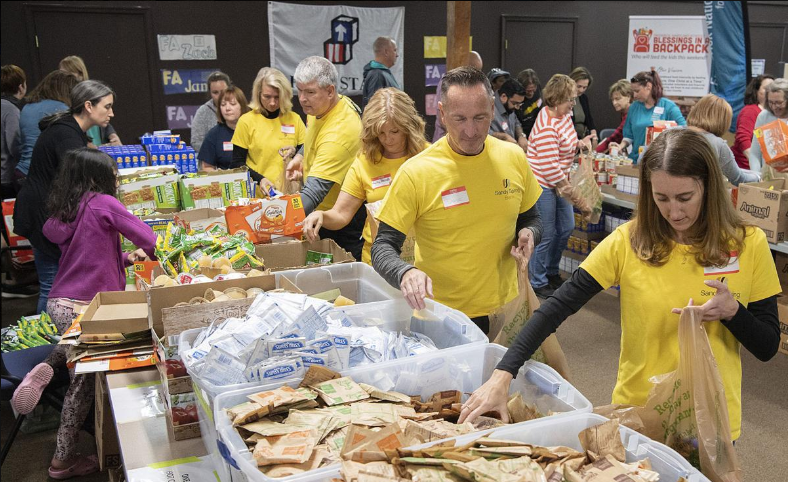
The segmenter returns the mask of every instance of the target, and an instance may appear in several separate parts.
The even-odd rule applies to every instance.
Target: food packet
[[[373,398],[394,403],[399,403],[410,404],[411,400],[409,396],[396,392],[391,391],[389,392],[381,390],[374,386],[363,383],[359,383],[359,386],[363,389]]]
[[[317,332],[324,331],[327,327],[326,321],[321,317],[313,306],[309,306],[295,321],[292,327],[292,329],[297,331],[308,340],[315,340]]]
[[[253,452],[253,457],[259,466],[264,466],[278,464],[300,464],[306,462],[311,456],[317,441],[317,437],[314,430],[305,430],[307,431],[294,432],[280,437],[272,443],[267,439],[262,439],[258,441]]]
[[[257,381],[262,382],[292,378],[296,378],[303,377],[305,370],[300,356],[287,356],[285,357],[273,357],[255,365],[245,368],[244,373],[247,380],[251,382]]]
[[[349,450],[343,450],[342,456],[344,460],[351,460],[359,462],[388,461],[385,450],[394,450],[405,446],[406,441],[398,424],[391,424],[381,430],[376,432],[368,431],[363,433],[363,437],[360,443],[353,444],[359,437],[353,435],[357,426],[351,427],[346,440],[346,446],[349,441],[352,444]]]
[[[350,368],[350,339],[346,336],[338,334],[332,334],[325,332],[316,332],[316,339],[321,339],[325,338],[331,341],[336,351],[340,367],[339,371]]]
[[[199,376],[216,385],[221,386],[242,383],[247,380],[244,374],[245,364],[237,358],[229,353],[218,347],[213,347],[207,356],[203,367]]]
[[[306,339],[302,337],[297,338],[279,338],[267,339],[266,342],[268,353],[270,357],[281,356],[289,353],[290,352],[298,351],[302,349],[306,346]]]
[[[333,254],[314,251],[308,249],[305,262],[306,266],[317,265],[325,265],[333,263]]]
[[[588,452],[592,452],[600,457],[604,457],[610,455],[620,462],[625,462],[626,458],[626,451],[621,440],[619,421],[615,420],[610,420],[604,423],[590,427],[580,432],[578,435],[582,448]]]
[[[249,401],[227,409],[226,410],[229,417],[233,422],[233,426],[245,425],[249,423],[257,420],[269,413],[269,408],[253,401]]]
[[[305,388],[295,389],[289,386],[285,385],[284,386],[271,390],[256,393],[246,396],[251,400],[263,406],[270,406],[274,408],[286,405],[293,404],[308,400],[314,400],[317,396],[313,391]]]
[[[337,351],[332,340],[328,337],[321,337],[315,339],[307,344],[307,346],[317,350],[318,353],[326,356],[327,366],[329,368],[336,371],[341,371],[343,368]]]
[[[357,401],[369,398],[369,394],[365,391],[349,377],[342,377],[342,378],[330,380],[317,384],[311,387],[316,390],[323,401],[329,406]]]
[[[291,351],[292,355],[300,356],[304,367],[307,369],[313,365],[323,366],[327,366],[328,360],[328,356],[316,353],[308,353],[296,351],[292,353]]]
[[[507,404],[507,408],[509,413],[510,423],[517,423],[536,419],[543,416],[534,408],[529,405],[524,401],[520,392],[519,392],[512,396],[511,396]]]

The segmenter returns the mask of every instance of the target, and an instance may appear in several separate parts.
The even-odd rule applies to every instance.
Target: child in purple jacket
[[[47,311],[61,334],[70,326],[76,316],[72,300],[88,304],[97,293],[105,291],[121,291],[125,289],[125,268],[137,261],[153,256],[156,238],[151,228],[127,211],[123,204],[115,197],[119,184],[116,162],[106,154],[96,149],[80,148],[66,153],[50,195],[48,208],[51,215],[43,227],[43,234],[61,249],[60,266],[47,302]],[[75,375],[70,369],[71,384],[66,394],[57,439],[57,448],[49,469],[50,478],[62,479],[89,474],[98,470],[97,456],[80,456],[76,451],[78,434],[92,406],[94,395],[94,374]],[[12,402],[15,409],[23,415],[35,408],[45,387],[53,377],[54,369],[66,366],[66,353],[63,345],[58,345],[44,362],[34,368],[16,390]],[[121,250],[120,233],[141,249],[127,255]]]

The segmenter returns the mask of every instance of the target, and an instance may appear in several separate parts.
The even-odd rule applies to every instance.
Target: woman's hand
[[[509,415],[507,405],[509,394],[509,389],[510,383],[513,378],[511,374],[505,371],[496,369],[488,381],[475,391],[467,401],[463,404],[458,423],[472,422],[477,418],[485,413],[493,411],[499,413],[501,420],[505,423],[509,423]]]
[[[278,152],[281,157],[284,158],[291,158],[295,156],[296,152],[296,148],[293,146],[289,146],[281,148],[280,148]]]
[[[127,258],[130,264],[131,264],[149,259],[148,255],[141,249],[137,249],[127,255]]]
[[[259,185],[263,193],[264,193],[267,197],[271,189],[275,190],[275,186],[268,179],[264,178],[262,178],[259,183]]]
[[[288,164],[286,170],[286,176],[289,181],[301,181],[303,176],[302,165],[301,159],[292,159]]]
[[[315,241],[319,239],[319,231],[323,224],[324,219],[324,215],[323,211],[314,211],[306,217],[303,224],[303,232],[310,242]]]
[[[425,297],[434,298],[432,287],[432,279],[424,272],[414,268],[407,271],[403,276],[401,282],[401,290],[410,307],[419,310],[426,308]]]
[[[703,313],[702,321],[730,320],[736,314],[739,308],[739,304],[733,296],[725,283],[717,280],[706,280],[704,283],[708,286],[717,290],[716,294],[708,301],[701,306]],[[682,308],[673,308],[672,313],[677,314],[681,314]],[[690,298],[688,306],[694,306],[694,300]]]

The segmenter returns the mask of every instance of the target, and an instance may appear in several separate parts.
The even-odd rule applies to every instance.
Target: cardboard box
[[[162,324],[162,332],[156,331],[167,337],[178,335],[184,331],[196,328],[204,328],[215,322],[220,322],[228,318],[243,318],[254,300],[254,298],[241,299],[224,301],[168,307],[161,310]],[[208,283],[201,283],[196,286],[201,286]]]
[[[737,200],[737,210],[744,220],[761,228],[765,233],[768,241],[772,243],[778,243],[786,240],[786,231],[788,231],[788,179],[776,179],[774,180],[755,183],[744,183],[739,185],[739,192]]]
[[[330,239],[323,239],[314,242],[302,241],[256,245],[255,250],[256,256],[263,260],[265,268],[274,271],[279,271],[315,267],[322,265],[306,266],[306,260],[307,251],[314,251],[333,254],[333,264],[347,263],[355,261],[352,255],[337,245],[335,241]]]
[[[784,295],[788,293],[788,254],[777,252],[775,254],[775,262],[778,275],[782,289]],[[788,300],[785,301],[788,303]]]
[[[188,231],[193,230],[198,233],[207,232],[218,227],[227,232],[227,226],[224,212],[216,209],[206,208],[201,208],[178,212],[173,215],[175,224],[181,226]]]
[[[145,208],[154,209],[160,212],[174,212],[180,209],[180,199],[179,182],[180,176],[176,170],[171,168],[163,168],[148,172],[158,173],[162,176],[142,179],[124,184],[122,180],[137,178],[136,174],[121,176],[121,184],[119,188],[119,199],[129,210],[133,210]]]
[[[781,353],[788,355],[788,297],[783,296],[778,299],[778,315],[780,323],[780,331],[781,335],[779,349]]]
[[[180,181],[181,193],[184,209],[203,208],[218,208],[230,205],[232,201],[242,198],[250,198],[252,191],[250,186],[248,168],[242,167],[237,169],[200,173],[192,177],[183,176]]]
[[[85,312],[81,321],[81,329],[84,334],[134,333],[148,329],[148,305],[146,292],[124,291],[122,292],[101,292],[96,295]]]
[[[177,286],[169,287],[155,287],[141,293],[147,297],[148,311],[148,326],[160,335],[173,334],[171,329],[165,333],[163,321],[163,309],[172,307],[181,302],[187,302],[196,297],[202,297],[208,288],[223,292],[226,288],[235,287],[246,289],[257,287],[267,291],[277,288],[274,275],[265,275],[256,277]],[[231,302],[218,302],[203,305],[215,310],[206,312],[205,316],[218,316],[224,314],[228,316],[238,316],[227,314],[230,310],[224,309],[222,304]],[[168,312],[168,315],[177,316],[177,312]],[[236,302],[245,300],[232,300]]]
[[[172,440],[178,441],[201,437],[201,433],[197,410],[197,395],[193,392],[178,394],[166,394],[164,398],[165,400],[165,413],[169,435]]]
[[[647,146],[657,138],[661,133],[670,128],[678,125],[675,121],[669,120],[657,120],[653,122],[653,126],[647,127],[645,142],[645,146]]]
[[[30,247],[30,241],[14,232],[13,214],[15,203],[15,199],[10,199],[2,201],[2,212],[8,237],[8,245],[13,248],[20,247]],[[34,257],[31,249],[15,249],[10,251],[13,261],[18,264],[30,263],[33,262]]]
[[[107,384],[105,373],[97,373],[95,377],[95,421],[94,426],[97,449],[97,454],[101,471],[119,467],[121,463],[119,442],[109,398],[109,390]]]
[[[759,142],[764,161],[769,165],[778,171],[783,172],[788,171],[788,125],[779,119],[762,126],[754,130],[754,135]]]
[[[255,244],[271,242],[274,237],[281,236],[301,238],[305,213],[300,194],[283,196],[273,199],[257,200],[247,205],[227,207],[225,214],[228,230],[230,234],[240,233]]]
[[[151,332],[156,343],[156,349],[158,357],[156,365],[162,384],[168,394],[176,394],[187,393],[193,391],[191,378],[187,373],[178,353],[178,348],[177,344],[170,344],[167,337],[159,338],[155,332]]]

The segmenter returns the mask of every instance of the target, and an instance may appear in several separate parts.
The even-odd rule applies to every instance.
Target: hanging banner
[[[210,74],[220,69],[215,69],[196,70],[174,69],[161,69],[162,81],[165,95],[197,93],[204,93],[208,92],[207,80]]]
[[[628,46],[627,79],[642,71],[648,71],[654,66],[662,81],[665,96],[676,96],[699,97],[709,93],[710,67],[709,39],[704,16],[630,16]]]
[[[157,35],[160,60],[217,60],[216,41],[214,35],[208,35],[195,34],[191,35]]]
[[[426,64],[425,67],[425,86],[437,86],[442,78],[446,71],[446,64]]]
[[[400,86],[404,89],[403,75],[404,55],[404,7],[388,8],[367,8],[343,6],[321,6],[268,2],[268,19],[271,66],[280,70],[291,79],[299,62],[309,56],[321,56],[330,60],[337,68],[339,75],[339,92],[348,95],[360,95],[363,81],[363,69],[374,58],[373,43],[379,36],[391,37],[397,45],[399,57],[390,70]]]
[[[742,2],[736,1],[705,1],[704,6],[705,18],[710,41],[711,67],[710,89],[712,93],[726,100],[731,106],[733,110],[733,119],[730,131],[735,131],[736,121],[738,114],[744,105],[744,96],[748,80],[746,65],[747,60]]]
[[[166,106],[167,121],[168,129],[172,130],[179,129],[190,129],[191,127],[193,118],[200,106],[201,105],[184,105],[182,106]]]

